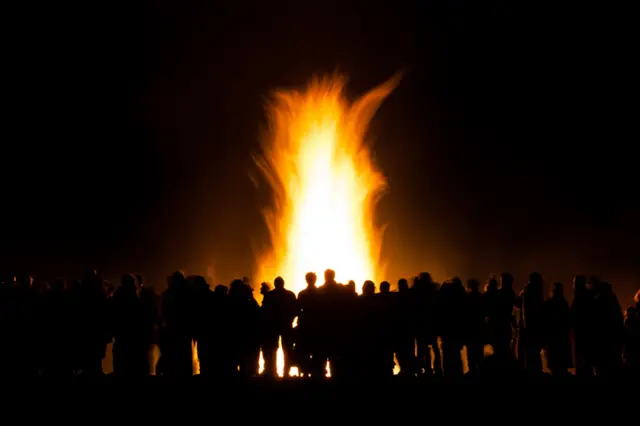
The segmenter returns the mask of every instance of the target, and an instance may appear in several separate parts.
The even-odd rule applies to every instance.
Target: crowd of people
[[[640,341],[639,290],[634,305],[623,311],[610,284],[595,277],[575,276],[572,301],[566,300],[562,283],[553,283],[549,297],[545,297],[542,276],[533,272],[521,292],[515,292],[513,277],[507,273],[490,277],[482,290],[480,281],[455,278],[439,284],[427,273],[421,273],[410,282],[401,278],[392,292],[390,282],[364,282],[358,295],[355,282],[337,283],[333,270],[327,270],[320,286],[315,273],[306,274],[307,287],[297,295],[286,289],[282,277],[261,285],[262,304],[258,302],[247,278],[211,288],[203,276],[186,276],[180,271],[170,276],[167,289],[158,296],[141,275],[125,274],[117,288],[103,281],[95,271],[90,271],[80,280],[55,279],[50,283],[29,278],[7,280],[0,285],[0,377],[14,379],[68,380],[78,378],[97,379],[103,376],[102,364],[108,344],[112,343],[114,377],[125,380],[146,380],[151,372],[150,349],[157,345],[161,352],[154,373],[170,381],[188,380],[193,374],[194,346],[197,350],[200,377],[212,381],[263,376],[276,378],[276,353],[280,346],[283,352],[284,374],[287,378],[295,367],[298,379],[325,380],[327,363],[330,367],[331,380],[382,380],[392,378],[395,367],[399,377],[409,380],[456,380],[499,371],[543,375],[543,355],[553,378],[568,377],[571,368],[580,379],[636,376],[640,367]],[[463,366],[462,348],[466,348],[466,375]],[[264,372],[259,371],[260,352],[264,359]]]

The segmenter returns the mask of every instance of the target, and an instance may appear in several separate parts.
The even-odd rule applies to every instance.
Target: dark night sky
[[[526,272],[538,269],[550,280],[568,280],[576,272],[597,273],[611,280],[625,303],[640,283],[638,182],[633,144],[639,141],[633,115],[637,89],[631,15],[623,10],[512,5],[519,2],[358,2],[354,1],[225,3],[162,1],[115,5],[85,4],[23,6],[6,15],[4,65],[5,121],[2,148],[3,225],[0,246],[1,274],[70,275],[95,266],[113,280],[124,270],[141,271],[157,284],[176,267],[203,274],[212,263],[219,281],[250,273],[253,263],[252,244],[266,235],[258,209],[269,194],[255,188],[249,179],[260,128],[264,123],[263,103],[271,88],[303,85],[314,74],[341,70],[349,76],[348,94],[354,98],[404,68],[407,76],[375,116],[370,135],[378,164],[388,178],[391,189],[379,207],[379,220],[390,223],[384,250],[392,265],[388,278],[428,269],[437,275],[485,276],[490,272],[512,270],[522,285]]]

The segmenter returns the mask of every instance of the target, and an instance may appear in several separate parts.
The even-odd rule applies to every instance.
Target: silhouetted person
[[[233,366],[239,373],[242,378],[249,378],[257,374],[258,369],[260,346],[260,335],[259,330],[260,308],[253,295],[252,289],[241,280],[233,280],[230,286],[226,301],[228,320],[230,324],[229,337],[228,341],[230,354]]]
[[[563,287],[561,283],[554,283],[551,297],[545,301],[545,307],[544,311],[546,350],[548,366],[554,376],[559,376],[566,375],[569,369],[572,365],[570,312],[569,305],[563,293]]]
[[[380,282],[380,292],[377,296],[377,313],[376,311],[379,342],[380,348],[380,360],[379,367],[376,363],[376,368],[380,368],[380,377],[391,377],[395,366],[394,355],[394,349],[393,332],[397,329],[396,322],[396,317],[394,314],[394,296],[397,295],[390,292],[390,283],[386,281]]]
[[[621,307],[617,298],[612,289],[610,284],[602,281],[596,277],[592,277],[591,282],[594,293],[594,301],[595,329],[594,336],[597,342],[595,352],[595,363],[596,375],[606,378],[613,377],[620,373],[622,366],[622,354],[624,339],[624,319]]]
[[[393,310],[393,314],[395,318],[393,332],[395,345],[394,347],[400,370],[399,374],[403,377],[415,377],[415,346],[414,329],[412,321],[412,304],[410,288],[407,280],[403,278],[398,281],[398,292]]]
[[[182,272],[176,272],[170,277],[168,289],[163,293],[161,311],[163,322],[163,328],[162,333],[164,337],[161,343],[161,354],[163,365],[163,374],[175,381],[184,381],[193,375],[193,361],[192,346],[193,332],[192,301],[191,292],[187,280]]]
[[[523,366],[529,371],[535,373],[542,372],[542,363],[541,352],[544,341],[544,301],[542,276],[538,273],[531,273],[528,281],[523,292],[522,301],[522,315],[520,327],[520,338],[518,344],[523,344],[523,352],[525,357]]]
[[[442,341],[442,351],[444,376],[449,379],[459,379],[463,374],[463,368],[461,356],[461,352],[465,339],[465,319],[465,304],[466,294],[463,283],[459,278],[456,277],[444,283],[439,290],[439,296],[441,304],[440,317],[440,334]]]
[[[636,306],[630,306],[625,312],[625,339],[623,357],[627,371],[632,377],[637,378],[640,374],[640,316]],[[636,298],[639,296],[636,293]]]
[[[3,340],[4,351],[7,358],[4,368],[7,379],[20,380],[27,379],[31,380],[37,378],[37,371],[33,354],[35,342],[32,332],[35,320],[33,308],[34,293],[31,287],[33,282],[32,276],[14,280],[9,302],[7,308],[7,314],[6,333]]]
[[[72,328],[74,319],[72,313],[67,284],[64,279],[59,278],[54,281],[50,292],[48,296],[47,311],[47,322],[41,325],[46,329],[46,357],[44,373],[44,377],[54,381],[67,380],[73,378],[72,349]]]
[[[260,345],[261,345],[260,336],[260,306],[253,294],[253,290],[246,278],[243,282],[243,286],[245,297],[247,301],[247,350],[245,357],[244,367],[241,367],[241,376],[250,377],[257,375],[259,371]]]
[[[71,362],[74,373],[79,374],[81,371],[82,359],[83,332],[86,325],[79,320],[82,318],[84,308],[83,303],[82,285],[80,280],[72,279],[69,283],[68,288],[69,314],[71,318],[69,331],[70,341]]]
[[[316,273],[310,272],[305,275],[307,287],[300,292],[297,299],[298,309],[298,321],[297,325],[298,333],[297,347],[298,363],[300,374],[303,377],[310,375],[317,377],[323,375],[323,364],[317,361],[319,354],[318,341],[320,337],[320,328],[322,325],[322,319],[318,304],[318,290],[316,286],[317,278]]]
[[[262,297],[262,305],[259,311],[258,326],[258,333],[260,345],[264,357],[268,357],[267,352],[271,353],[273,349],[273,345],[270,328],[271,326],[267,319],[269,312],[264,307],[264,300],[268,293],[272,290],[270,284],[266,282],[262,282],[260,286],[260,293]],[[275,377],[271,369],[271,365],[269,365],[269,371],[267,371],[267,364],[262,374],[271,378]]]
[[[352,366],[358,370],[353,375],[360,379],[380,378],[380,366],[383,361],[383,348],[380,336],[380,305],[375,293],[376,289],[373,281],[367,280],[363,284],[357,307],[357,313],[358,319],[355,331],[358,341],[358,363]]]
[[[422,273],[417,277],[415,277],[413,286],[411,289],[412,297],[414,301],[413,318],[413,327],[415,331],[416,345],[417,347],[416,372],[419,376],[423,376],[428,378],[434,376],[442,376],[442,367],[441,354],[438,342],[440,310],[440,305],[438,297],[438,286],[433,280],[429,273]],[[433,349],[433,359],[431,355]]]
[[[318,288],[318,303],[322,325],[319,329],[318,349],[319,351],[317,362],[321,364],[323,369],[328,360],[330,363],[333,378],[340,378],[340,367],[336,368],[339,363],[339,359],[344,342],[345,331],[343,327],[345,313],[343,303],[346,292],[335,280],[335,271],[327,269],[324,274],[325,281],[323,285]]]
[[[147,322],[145,307],[140,295],[140,289],[134,275],[127,274],[122,277],[120,287],[116,290],[112,302],[113,313],[112,318],[114,340],[113,349],[113,356],[114,372],[118,379],[133,380],[143,380],[149,373],[148,357]]]
[[[346,284],[346,289],[349,294],[353,296],[353,295],[357,295],[356,286],[356,285],[355,281],[351,280]]]
[[[292,334],[292,330],[293,322],[297,315],[296,296],[292,291],[285,289],[285,283],[283,277],[277,277],[274,281],[275,288],[264,295],[262,309],[264,312],[263,318],[265,322],[266,342],[264,354],[265,368],[265,372],[272,377],[277,377],[276,358],[278,346],[278,341],[280,340],[283,353],[284,365],[284,376],[288,378],[291,365],[291,359],[293,347]]]
[[[640,289],[634,294],[634,305],[628,307],[624,312],[624,340],[623,359],[626,370],[629,373],[635,378],[639,377],[640,373]]]
[[[210,332],[211,345],[209,354],[210,358],[211,369],[210,373],[212,377],[221,380],[229,380],[238,371],[230,355],[231,333],[232,329],[228,328],[229,313],[227,299],[227,286],[219,284],[215,286],[211,297],[210,314],[209,319],[210,323],[208,328]]]
[[[200,370],[200,374],[207,379],[211,377],[213,368],[212,361],[212,352],[215,345],[215,340],[213,328],[215,325],[212,318],[214,314],[213,309],[213,292],[203,276],[197,275],[190,278],[193,295],[193,314],[194,318],[193,327],[193,336],[197,344],[197,352]]]
[[[354,280],[350,280],[347,284],[341,286],[340,297],[338,301],[339,313],[341,319],[339,328],[340,332],[340,354],[335,365],[336,371],[341,377],[348,380],[353,379],[357,372],[361,362],[360,351],[360,343],[357,336],[360,319],[358,310],[359,308],[359,301]]]
[[[511,331],[510,318],[506,322],[501,308],[503,304],[498,281],[495,276],[490,276],[485,287],[484,300],[485,298],[486,319],[490,332],[490,342],[497,357],[504,357],[509,351],[509,346],[506,336],[511,336]]]
[[[111,283],[110,282],[105,280],[104,282],[103,280],[102,286],[104,293],[107,299],[111,299],[114,295],[116,290],[116,286]]]
[[[587,284],[587,278],[583,275],[579,275],[574,278],[573,285],[574,298],[570,308],[571,320],[573,332],[573,340],[576,374],[579,377],[592,377],[594,373],[596,343],[594,337],[596,316],[595,318],[593,292],[588,289]]]
[[[144,278],[141,274],[136,274],[137,283],[140,289],[140,296],[145,312],[145,326],[144,339],[148,354],[148,363],[149,371],[151,370],[153,351],[153,345],[158,344],[158,335],[161,324],[160,322],[159,309],[159,298],[154,289],[154,288],[146,285]]]
[[[109,328],[107,323],[108,301],[102,286],[102,281],[94,270],[87,272],[82,281],[80,291],[80,314],[78,318],[80,331],[79,342],[79,357],[80,363],[79,368],[85,378],[92,380],[103,376],[102,362],[106,354],[106,348],[110,338]]]
[[[467,359],[469,370],[472,372],[477,371],[484,357],[484,346],[487,332],[486,329],[484,300],[483,295],[479,290],[480,284],[477,280],[471,279],[467,281],[467,293],[465,303],[465,308],[462,315],[466,316],[466,333]]]
[[[50,289],[49,284],[41,280],[34,280],[29,290],[30,295],[28,304],[27,329],[29,345],[26,349],[30,352],[27,356],[27,360],[29,364],[28,368],[25,372],[34,379],[39,377],[42,373],[46,365],[47,345],[47,338],[45,325],[49,320],[47,313],[48,300],[47,295]]]
[[[514,310],[516,303],[516,295],[513,289],[513,277],[508,273],[502,273],[500,276],[500,287],[495,308],[495,318],[496,322],[494,331],[494,335],[496,343],[495,352],[500,356],[506,356],[513,353],[514,330],[515,326]]]
[[[11,345],[13,344],[14,334],[13,325],[14,327],[13,315],[15,296],[15,276],[10,276],[3,279],[0,283],[0,370],[0,380],[5,380],[10,379],[12,355],[11,352]]]

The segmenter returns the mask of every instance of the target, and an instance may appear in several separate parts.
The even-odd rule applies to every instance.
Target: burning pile
[[[381,274],[379,263],[382,229],[374,225],[373,214],[376,203],[386,186],[385,177],[375,168],[364,139],[369,122],[385,97],[389,95],[399,82],[399,76],[395,76],[351,104],[343,96],[345,80],[341,77],[314,79],[305,91],[277,91],[268,109],[270,122],[269,131],[256,162],[274,191],[274,204],[263,213],[270,232],[272,250],[259,259],[258,280],[272,281],[276,275],[282,276],[290,289],[297,293],[305,287],[304,276],[309,270],[320,274],[327,268],[335,269],[337,281],[353,280],[360,284],[367,279],[377,279]]]

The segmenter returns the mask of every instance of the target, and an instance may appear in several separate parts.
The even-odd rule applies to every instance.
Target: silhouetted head
[[[69,289],[74,292],[77,292],[81,290],[82,284],[80,280],[76,279],[72,279],[69,283]]]
[[[37,294],[42,295],[46,294],[50,289],[50,286],[48,282],[40,280],[37,280],[33,282],[32,288]]]
[[[433,283],[433,280],[431,274],[427,272],[421,272],[419,275],[419,277],[420,281],[426,285],[429,285]]]
[[[529,283],[532,284],[537,285],[541,285],[543,280],[541,274],[537,272],[533,272],[529,274]]]
[[[186,288],[186,284],[187,284],[185,276],[183,272],[181,271],[175,271],[171,276],[169,280],[169,288],[172,289],[182,289]]]
[[[86,270],[83,277],[83,280],[87,281],[94,280],[98,279],[98,274],[96,270],[90,269],[92,270]]]
[[[389,293],[390,291],[390,283],[386,281],[383,281],[380,285],[380,292],[383,293]]]
[[[587,290],[587,279],[585,275],[576,275],[573,280],[573,286],[574,294],[584,294]]]
[[[230,283],[229,290],[229,296],[237,297],[241,297],[243,294],[245,285],[241,279],[235,279]]]
[[[398,280],[398,291],[401,293],[407,292],[409,289],[408,281],[406,279],[402,278],[403,279]]]
[[[497,278],[493,275],[492,274],[489,278],[485,287],[485,292],[488,291],[494,291],[498,290],[499,286]]]
[[[270,287],[268,283],[266,282],[262,282],[260,288],[260,292],[262,295],[266,295],[270,290]]]
[[[375,294],[375,285],[372,280],[368,280],[366,281],[365,281],[362,287],[362,293],[365,295],[369,296]]]
[[[215,286],[214,293],[217,295],[226,295],[228,290],[227,286],[220,284],[219,284]]]
[[[201,291],[209,291],[210,287],[206,280],[204,276],[198,275],[191,277],[191,280],[194,290]]]
[[[136,274],[135,276],[137,280],[139,288],[140,287],[144,287],[144,278],[142,274]]]
[[[325,282],[334,282],[335,280],[335,271],[334,271],[331,269],[326,269],[324,273]]]
[[[241,293],[243,297],[248,298],[253,298],[253,288],[248,285],[243,281],[243,283]]]
[[[412,284],[413,288],[417,288],[420,287],[420,283],[421,284],[419,276],[414,276],[412,279]]]
[[[97,292],[102,292],[102,281],[99,276],[96,270],[89,270],[85,272],[82,282],[82,287],[87,291],[92,292],[90,293]]]
[[[500,276],[500,285],[502,289],[513,289],[513,281],[514,281],[513,277],[510,273],[506,272],[502,272]]]
[[[285,283],[283,278],[279,276],[275,278],[274,283],[275,289],[279,290],[283,290],[285,287]]]
[[[630,306],[625,310],[624,315],[624,322],[625,326],[629,327],[633,327],[633,322],[638,320],[638,312],[636,307],[632,306]]]
[[[557,297],[561,298],[564,297],[563,290],[563,284],[559,282],[555,282],[553,285],[552,294],[553,297]]]
[[[313,272],[308,272],[305,276],[305,280],[309,288],[310,287],[315,287],[315,285],[317,281],[317,277],[315,273]]]
[[[462,290],[464,289],[464,285],[462,281],[458,276],[454,277],[449,281],[451,282],[451,286],[455,288],[457,290]]]
[[[138,290],[137,282],[135,276],[131,274],[124,274],[121,278],[121,285],[120,287],[125,294],[129,295],[136,294]]]
[[[65,292],[67,289],[67,283],[65,279],[63,278],[56,278],[53,283],[52,288],[54,291],[59,292]]]
[[[355,281],[351,280],[346,284],[347,291],[353,294],[356,294],[356,285]]]
[[[467,289],[471,292],[479,292],[479,290],[480,284],[478,280],[474,279],[469,279],[467,282]]]
[[[600,293],[602,289],[602,281],[599,276],[593,275],[591,276],[590,276],[586,287],[590,288],[597,293]]]
[[[114,296],[116,289],[114,285],[108,281],[104,281],[103,283],[103,287],[104,293],[105,294],[107,298],[111,298]]]
[[[32,287],[34,283],[34,278],[31,276],[27,276],[20,280],[19,285],[21,288],[28,289],[32,288]]]
[[[528,282],[525,286],[525,294],[529,294],[529,295],[539,299],[543,299],[544,297],[543,283],[543,279],[541,274],[537,272],[532,272],[529,276]]]

